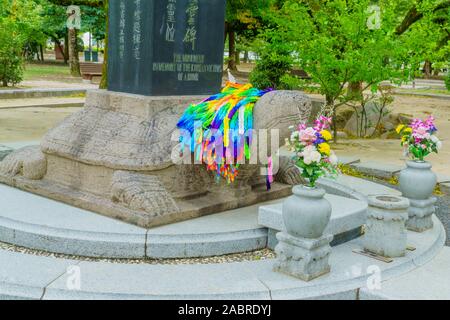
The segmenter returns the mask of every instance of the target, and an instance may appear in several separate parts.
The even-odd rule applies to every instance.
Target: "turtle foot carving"
[[[121,204],[133,210],[142,210],[156,217],[175,212],[180,211],[173,198],[162,185],[158,178],[159,177],[125,171],[116,171],[113,176],[112,189],[112,200]]]
[[[47,169],[47,163],[45,155],[41,151],[39,146],[30,146],[19,149],[5,157],[5,158],[0,164],[0,174],[11,177],[15,176],[20,175],[28,179],[35,180],[41,180],[46,173]]]

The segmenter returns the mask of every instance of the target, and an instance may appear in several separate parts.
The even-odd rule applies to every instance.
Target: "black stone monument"
[[[181,95],[204,95],[213,94],[220,91],[223,68],[225,0],[109,0],[108,90],[154,96]]]

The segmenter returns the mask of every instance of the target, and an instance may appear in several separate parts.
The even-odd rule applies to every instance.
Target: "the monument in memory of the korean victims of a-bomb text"
[[[217,180],[203,165],[185,164],[179,157],[179,135],[176,125],[186,107],[220,91],[222,83],[223,64],[225,0],[109,0],[108,90],[96,90],[88,92],[84,109],[70,116],[46,134],[39,146],[20,149],[11,154],[0,163],[0,182],[140,226],[150,227],[187,219],[285,196],[291,193],[291,185],[299,182],[297,168],[285,159],[280,159],[280,169],[270,190],[266,190],[265,177],[260,177],[260,165],[242,165],[236,182],[229,184]],[[311,107],[309,99],[301,93],[274,91],[263,96],[254,107],[254,129],[279,129],[279,140],[283,141],[289,133],[289,125],[308,120]]]

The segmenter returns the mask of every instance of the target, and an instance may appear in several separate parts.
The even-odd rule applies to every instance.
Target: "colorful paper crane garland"
[[[233,182],[238,174],[239,163],[250,158],[250,148],[252,141],[253,117],[253,108],[255,104],[261,97],[273,89],[261,90],[253,88],[251,84],[244,85],[228,82],[226,86],[221,93],[212,96],[195,105],[189,106],[178,123],[178,128],[185,130],[189,133],[190,141],[184,134],[180,139],[182,150],[190,142],[190,150],[194,154],[195,160],[204,162],[209,170],[216,172],[218,178],[223,177],[229,182]]]

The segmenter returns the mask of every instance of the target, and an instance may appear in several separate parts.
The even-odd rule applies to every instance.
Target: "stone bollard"
[[[386,195],[372,196],[368,198],[369,208],[367,216],[366,231],[363,240],[365,250],[386,257],[400,257],[406,255],[407,241],[407,236],[406,223],[408,216],[409,200],[403,197]]]

